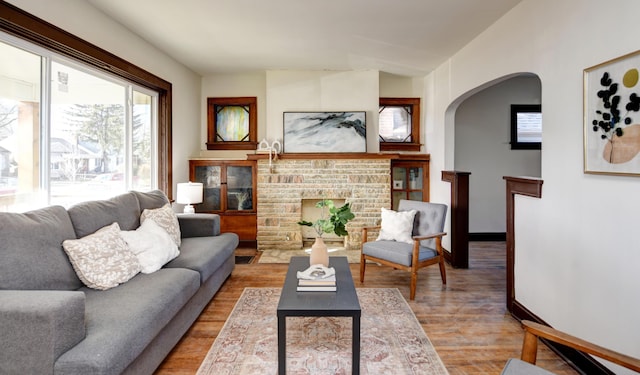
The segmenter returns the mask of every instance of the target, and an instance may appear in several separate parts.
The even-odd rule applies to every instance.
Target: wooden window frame
[[[379,106],[396,106],[411,107],[411,136],[412,142],[379,142],[380,151],[412,151],[419,152],[422,145],[420,139],[420,98],[379,98]]]
[[[117,76],[158,93],[158,110],[157,114],[158,124],[158,153],[157,157],[158,179],[158,188],[170,197],[172,196],[172,84],[149,72],[103,49],[57,27],[19,8],[4,1],[0,1],[0,30],[4,32],[98,69]]]
[[[213,98],[211,97],[207,99],[207,150],[255,150],[258,144],[257,139],[257,97],[227,97]],[[249,129],[248,140],[244,141],[217,141],[217,118],[215,110],[216,106],[249,106]]]

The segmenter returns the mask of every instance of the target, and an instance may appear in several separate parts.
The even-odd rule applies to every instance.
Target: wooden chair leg
[[[536,363],[537,356],[537,352],[538,338],[537,336],[525,330],[525,335],[523,341],[523,345],[521,355],[521,360],[532,364]]]
[[[411,273],[410,293],[410,300],[414,300],[415,298],[417,283],[417,270],[412,270]]]
[[[444,258],[442,257],[441,256],[439,264],[441,276],[443,284],[444,285],[446,285],[446,273],[445,269]]]
[[[360,282],[364,282],[364,278],[366,265],[366,262],[364,254],[361,253],[360,266]]]

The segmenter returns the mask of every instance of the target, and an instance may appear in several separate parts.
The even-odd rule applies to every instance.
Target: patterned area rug
[[[309,256],[310,251],[304,250],[263,250],[257,263],[289,263],[292,256]],[[347,250],[342,247],[338,248],[329,248],[329,256],[346,256],[349,263],[360,263],[360,250]]]
[[[361,324],[361,356],[360,373],[364,375],[383,374],[449,374],[409,306],[397,289],[363,288],[357,290],[362,309]],[[281,290],[274,288],[246,288],[197,372],[198,375],[248,375],[277,374],[277,325],[276,310]],[[287,373],[292,374],[327,375],[351,373],[351,318],[339,317],[306,317],[302,318],[287,318]]]

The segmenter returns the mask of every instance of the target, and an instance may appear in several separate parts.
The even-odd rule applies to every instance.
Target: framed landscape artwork
[[[366,112],[362,111],[354,112],[284,112],[283,117],[284,132],[283,143],[283,151],[287,153],[361,153],[366,152]]]
[[[640,175],[640,90],[639,84],[640,50],[600,64],[584,70],[584,172],[596,174]]]

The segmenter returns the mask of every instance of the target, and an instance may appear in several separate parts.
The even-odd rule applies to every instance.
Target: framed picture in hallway
[[[283,150],[287,153],[361,153],[366,152],[366,112],[362,111],[355,112],[284,112],[283,117],[284,134],[283,139]]]
[[[584,82],[584,172],[595,174],[632,175],[640,176],[640,84],[640,50],[585,69],[583,74]]]

